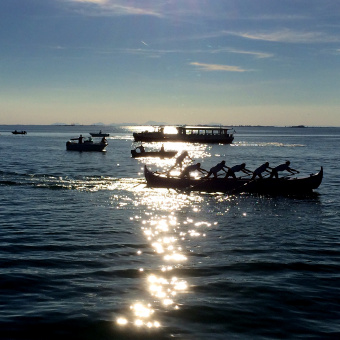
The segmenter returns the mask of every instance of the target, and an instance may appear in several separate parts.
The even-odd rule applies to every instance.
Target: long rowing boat
[[[188,191],[213,192],[234,193],[242,193],[277,194],[309,194],[319,187],[323,178],[323,170],[322,166],[318,173],[309,175],[310,176],[296,178],[286,177],[277,179],[275,178],[268,178],[251,180],[243,178],[236,179],[228,178],[202,178],[198,179],[192,178],[169,177],[164,175],[161,175],[151,171],[145,166],[144,173],[148,187],[159,188],[169,188]]]

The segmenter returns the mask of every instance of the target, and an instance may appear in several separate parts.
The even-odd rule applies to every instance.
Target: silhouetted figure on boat
[[[228,169],[227,173],[225,177],[226,178],[228,178],[230,176],[236,179],[235,171],[236,172],[242,171],[244,174],[251,175],[253,172],[245,168],[246,164],[245,163],[241,163],[243,164],[236,165]]]
[[[230,168],[225,165],[225,161],[223,160],[215,166],[211,168],[206,176],[206,178],[209,178],[213,173],[214,178],[217,178],[218,174],[218,172],[222,170],[223,171],[227,174],[227,172],[223,169],[228,169]]]
[[[141,144],[140,146],[136,147],[136,151],[138,150],[141,152],[139,153],[144,153],[145,151],[145,149],[143,145]]]
[[[81,135],[80,136],[76,138],[72,138],[71,140],[78,140],[79,145],[80,144],[84,143],[83,142],[84,137]]]
[[[179,166],[181,169],[185,158],[187,157],[191,159],[192,160],[193,160],[189,155],[187,151],[183,151],[176,159],[175,165],[170,168],[169,172],[177,166]]]
[[[271,173],[270,178],[273,178],[275,175],[275,178],[278,178],[278,172],[281,171],[287,171],[291,174],[296,174],[300,172],[296,170],[289,167],[290,163],[291,162],[287,160],[285,163],[279,165],[274,168],[273,168]]]
[[[201,174],[206,173],[206,170],[202,169],[200,163],[196,163],[198,164],[193,164],[185,167],[180,176],[182,178],[186,178],[190,179],[190,173],[196,171],[203,173]]]
[[[269,167],[269,162],[267,162],[261,165],[261,166],[254,170],[252,178],[251,178],[252,180],[256,178],[257,175],[261,180],[263,178],[262,173],[264,172],[271,173],[267,170],[269,169],[273,169]]]

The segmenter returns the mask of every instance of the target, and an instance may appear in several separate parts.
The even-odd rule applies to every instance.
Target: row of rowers
[[[198,171],[205,175],[205,178],[209,178],[212,174],[215,179],[219,176],[218,172],[222,171],[226,173],[225,178],[231,177],[236,179],[235,173],[239,172],[243,172],[247,175],[252,175],[251,179],[255,179],[256,177],[263,178],[262,175],[265,172],[269,173],[271,178],[273,177],[278,178],[278,172],[287,171],[291,174],[296,174],[300,172],[289,167],[291,161],[288,161],[273,168],[269,166],[269,163],[267,162],[263,164],[253,171],[247,169],[245,163],[240,164],[230,167],[226,166],[226,162],[223,160],[208,171],[201,168],[201,163],[192,164],[185,167],[181,172],[180,177],[185,178],[190,178],[190,173],[193,172]],[[184,160],[187,157],[193,160],[189,155],[187,151],[184,151],[181,155],[177,157],[175,165],[168,171],[168,173],[173,169],[178,166],[181,168]]]

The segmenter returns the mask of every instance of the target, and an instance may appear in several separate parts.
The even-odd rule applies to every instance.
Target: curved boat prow
[[[144,165],[144,176],[147,178],[149,174],[152,174],[152,172],[148,169],[146,165]]]
[[[313,181],[312,189],[317,189],[320,185],[322,181],[323,177],[323,166],[321,166],[321,168],[319,172],[313,175],[313,174],[309,176],[313,179]]]

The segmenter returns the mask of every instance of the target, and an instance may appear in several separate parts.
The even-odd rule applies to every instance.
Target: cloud
[[[254,56],[259,59],[268,58],[270,58],[274,56],[274,54],[262,52],[250,51],[241,50],[226,48],[224,49],[218,49],[212,50],[212,53],[228,53],[243,54],[250,55]]]
[[[313,31],[307,32],[302,32],[285,29],[284,30],[272,32],[256,32],[252,33],[248,32],[226,32],[229,34],[249,39],[255,40],[259,40],[275,42],[294,43],[328,43],[339,42],[340,38],[335,36],[324,34],[326,33]]]
[[[125,1],[120,2],[115,0],[67,0],[70,2],[76,4],[83,4],[87,6],[80,8],[76,9],[84,14],[95,16],[124,15],[139,15],[156,16],[160,17],[162,14],[150,8],[133,5],[126,5]],[[92,4],[94,6],[88,6]]]
[[[64,50],[65,48],[65,47],[58,45],[52,45],[54,46],[50,46],[48,47],[52,50]]]
[[[74,2],[87,3],[91,3],[95,4],[104,5],[109,2],[106,0],[70,0]]]
[[[300,15],[302,14],[259,14],[261,15],[250,16],[249,19],[254,20],[261,21],[265,20],[272,21],[293,21],[310,20],[312,17],[306,14]]]
[[[215,71],[234,72],[245,72],[248,71],[237,66],[226,65],[214,64],[208,64],[196,62],[191,62],[190,65],[198,67],[201,71]]]
[[[254,56],[259,59],[270,58],[274,56],[274,54],[261,52],[251,51],[240,50],[225,48],[227,49],[216,49],[212,50],[208,49],[198,49],[194,50],[188,49],[189,50],[183,49],[167,49],[169,50],[163,49],[142,49],[129,49],[125,51],[132,53],[139,53],[143,54],[152,53],[152,54],[156,53],[161,55],[164,54],[189,54],[187,53],[194,54],[211,54],[228,53],[243,54],[247,55]],[[143,41],[140,42],[146,46],[150,46]]]

